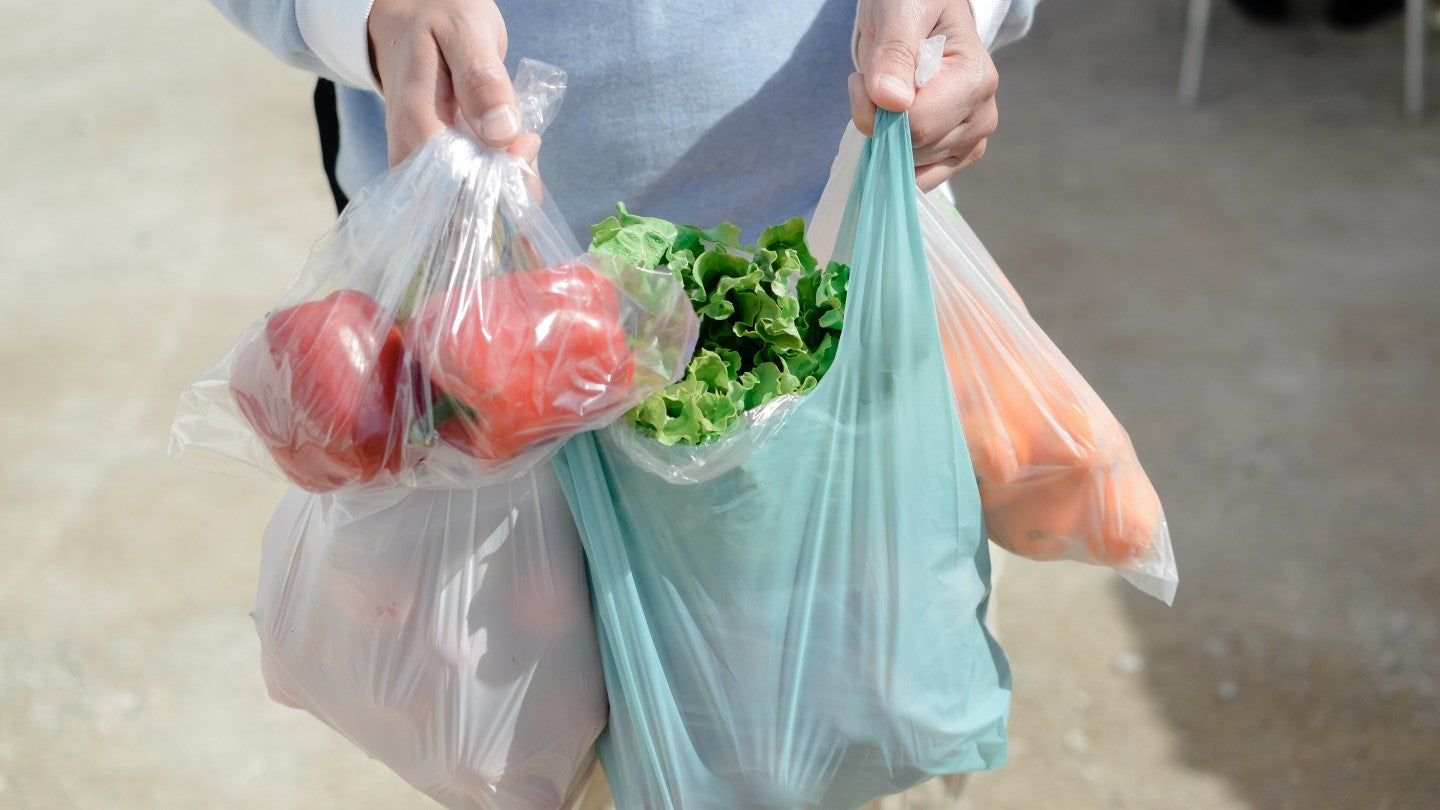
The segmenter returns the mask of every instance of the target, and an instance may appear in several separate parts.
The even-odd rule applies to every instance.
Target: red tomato
[[[295,484],[313,492],[326,492],[353,482],[363,483],[400,469],[405,431],[396,410],[397,388],[404,355],[403,337],[394,318],[366,294],[343,289],[319,301],[308,302],[271,314],[263,331],[241,351],[233,364],[230,385],[239,409],[269,449],[277,464]]]
[[[623,404],[629,394],[635,366],[620,319],[619,299],[611,280],[587,265],[574,263],[562,266],[512,272],[433,294],[423,303],[408,326],[407,339],[425,374],[438,389],[471,410],[439,424],[440,437],[479,459],[502,460],[515,457],[534,444],[588,426],[597,415]]]

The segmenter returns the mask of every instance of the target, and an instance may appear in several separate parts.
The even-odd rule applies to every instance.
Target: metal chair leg
[[[1182,104],[1193,106],[1198,102],[1205,47],[1212,4],[1212,0],[1190,0],[1188,7],[1186,28],[1181,60],[1178,96]],[[1412,5],[1422,0],[1408,0]]]
[[[1427,0],[1406,0],[1405,43],[1404,91],[1406,113],[1413,120],[1418,120],[1423,116],[1424,98],[1423,84],[1424,76],[1424,52],[1427,23],[1426,16]]]

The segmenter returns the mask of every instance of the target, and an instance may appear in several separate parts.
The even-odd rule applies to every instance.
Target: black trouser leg
[[[313,96],[313,101],[319,136],[323,165],[336,207],[338,212],[342,212],[348,203],[348,199],[339,184],[336,175],[336,163],[340,142],[340,136],[335,87],[331,81],[322,78],[317,83]]]

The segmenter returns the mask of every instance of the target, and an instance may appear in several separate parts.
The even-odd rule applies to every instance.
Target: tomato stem
[[[422,261],[414,270],[400,301],[396,314],[396,320],[403,324],[408,322],[419,300],[427,274],[428,262]]]
[[[460,414],[472,420],[477,416],[476,411],[449,395],[442,394],[413,424],[410,431],[410,440],[412,444],[424,447],[432,446],[438,442],[438,426]]]

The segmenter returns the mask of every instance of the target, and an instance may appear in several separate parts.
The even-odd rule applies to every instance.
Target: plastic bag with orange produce
[[[1016,292],[963,218],[940,194],[920,199],[919,209],[948,371],[980,490],[983,511],[991,540],[1016,554],[1035,560],[1075,560],[1114,568],[1139,589],[1170,604],[1179,581],[1168,530],[1159,497],[1139,461],[1128,434],[1101,399],[1032,318]]]
[[[1072,560],[1114,568],[1141,591],[1171,603],[1179,580],[1167,526],[1158,495],[1140,464],[1127,433],[1092,388],[1041,329],[981,242],[940,190],[916,200],[947,369],[979,489],[989,539],[1013,553],[1035,560]],[[843,201],[822,199],[810,230],[818,259],[824,262],[823,246],[833,243]],[[835,178],[853,175],[864,139],[852,125],[846,132],[832,171],[831,187],[849,187]]]

